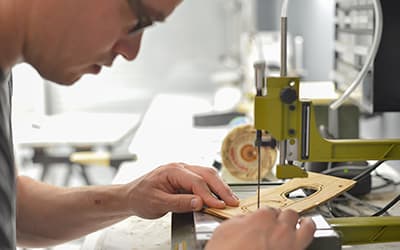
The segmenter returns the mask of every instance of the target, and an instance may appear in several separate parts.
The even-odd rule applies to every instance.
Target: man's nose
[[[127,36],[121,39],[115,44],[113,48],[113,52],[122,56],[127,60],[130,61],[135,59],[139,51],[141,43],[142,36],[143,34],[141,33],[134,36]]]

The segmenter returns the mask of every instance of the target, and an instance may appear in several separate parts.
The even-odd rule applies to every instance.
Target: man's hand
[[[231,190],[222,180],[218,175],[216,170],[212,168],[188,165],[183,163],[172,163],[160,167],[129,184],[129,204],[134,214],[141,217],[150,219],[160,217],[170,211],[175,212],[180,212],[197,211],[202,209],[204,205],[215,208],[223,208],[227,205],[232,206],[238,206],[239,202]],[[215,195],[219,196],[219,200]]]
[[[311,243],[315,229],[315,225],[310,218],[301,219],[299,228],[295,229],[299,218],[297,213],[291,210],[287,210],[281,211],[277,209],[269,208],[261,209],[251,214],[244,216],[232,218],[222,223],[216,230],[207,245],[205,250],[240,250],[244,249],[259,250],[298,250],[305,249]]]

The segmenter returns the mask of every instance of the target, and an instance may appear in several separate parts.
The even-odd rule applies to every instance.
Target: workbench
[[[135,113],[105,113],[83,112],[68,112],[64,113],[35,117],[25,117],[25,120],[19,121],[14,127],[14,142],[19,150],[29,149],[33,151],[31,159],[33,163],[37,163],[41,165],[42,169],[40,180],[44,181],[47,174],[52,165],[59,163],[73,165],[70,161],[70,153],[80,151],[91,151],[100,148],[103,150],[110,151],[126,138],[129,134],[134,132],[140,122],[141,116]],[[88,185],[92,184],[83,166],[80,166],[82,176]],[[71,166],[64,181],[66,185],[72,170]]]
[[[138,155],[138,161],[122,164],[113,181],[114,184],[128,183],[161,165],[172,162],[186,162],[190,164],[194,164],[210,166],[217,157],[223,139],[231,128],[223,127],[213,127],[193,128],[193,115],[210,111],[212,107],[208,101],[202,98],[192,96],[172,95],[163,94],[155,97],[144,117],[134,137],[129,149]],[[169,250],[171,246],[171,217],[170,213],[159,219],[153,220],[147,220],[136,217],[131,217],[121,222],[87,236],[82,246],[82,250],[116,250],[129,249],[152,250]],[[400,249],[400,243],[349,246],[348,249]],[[399,174],[389,166],[385,166],[394,176]]]

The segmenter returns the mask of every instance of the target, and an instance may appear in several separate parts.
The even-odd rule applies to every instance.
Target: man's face
[[[142,36],[142,32],[130,33],[137,24],[139,18],[143,13],[153,21],[162,20],[172,12],[181,0],[140,0],[140,11],[136,11],[136,4],[132,6],[125,0],[43,0],[36,1],[39,6],[34,6],[32,15],[34,20],[28,30],[28,40],[24,53],[26,61],[34,66],[44,78],[66,85],[72,84],[84,74],[89,73],[96,74],[100,72],[102,66],[111,66],[116,56],[120,55],[129,60],[135,59],[139,51]]]

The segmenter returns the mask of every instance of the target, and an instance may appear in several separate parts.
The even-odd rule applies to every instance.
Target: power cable
[[[372,215],[373,216],[380,216],[385,213],[392,207],[400,200],[400,194],[398,195],[389,203],[379,211]]]

